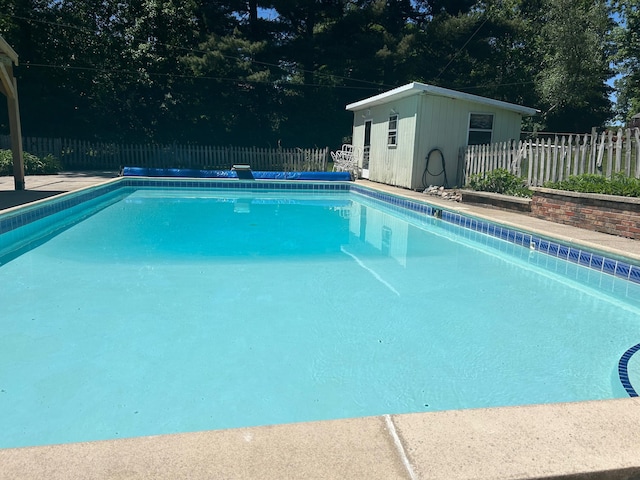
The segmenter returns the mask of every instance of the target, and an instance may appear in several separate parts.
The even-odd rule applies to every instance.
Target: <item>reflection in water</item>
[[[406,221],[374,208],[371,208],[359,203],[354,202],[352,205],[353,212],[350,216],[350,232],[362,241],[378,250],[382,255],[393,258],[401,265],[406,267],[407,261],[408,244],[409,230],[410,226]]]
[[[357,256],[345,250],[345,248],[341,246],[341,251],[350,257],[355,260],[358,265],[370,273],[375,279],[381,283],[391,291],[398,296],[400,296],[400,294],[390,283],[385,280],[375,271],[371,268],[366,266]]]
[[[382,237],[381,250],[384,255],[389,256],[390,252],[392,237],[392,229],[385,225],[382,228]]]

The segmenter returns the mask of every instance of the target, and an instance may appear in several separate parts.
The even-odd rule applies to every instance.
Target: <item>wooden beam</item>
[[[5,55],[11,59],[12,63],[18,66],[18,55],[13,49],[4,39],[0,34],[0,53],[4,54]]]
[[[14,96],[11,98],[7,95],[7,102],[9,117],[9,121],[11,142],[13,162],[14,182],[15,190],[25,190],[25,183],[24,162],[22,141],[21,126],[17,90],[17,80],[13,78],[12,87],[13,85]]]
[[[3,63],[0,63],[0,80],[2,84],[3,88],[3,93],[9,98],[16,98],[16,93],[13,87],[12,76],[7,69]],[[9,66],[9,70],[12,70],[11,66]]]
[[[8,111],[12,153],[15,190],[25,190],[24,161],[18,99],[17,82],[13,74],[13,64],[18,65],[18,55],[4,39],[1,35],[0,38],[0,84],[2,88],[0,90],[7,98],[7,105]]]

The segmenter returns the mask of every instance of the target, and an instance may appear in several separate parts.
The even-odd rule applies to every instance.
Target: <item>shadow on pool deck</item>
[[[13,176],[4,176],[0,177],[0,210],[6,209],[29,203],[46,198],[98,184],[118,176],[118,172],[112,171],[79,171],[75,172],[64,172],[54,175],[30,175],[25,178],[26,189],[17,191],[14,188],[14,180]]]
[[[63,193],[66,191],[49,191],[27,190],[22,191],[0,191],[0,210],[2,210],[13,207],[29,203]]]

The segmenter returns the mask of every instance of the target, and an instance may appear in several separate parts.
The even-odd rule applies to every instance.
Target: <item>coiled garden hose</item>
[[[445,161],[444,156],[442,152],[439,148],[434,148],[429,151],[426,157],[426,166],[422,178],[423,187],[426,188],[429,186],[426,181],[427,179],[427,174],[431,175],[432,177],[436,177],[440,175],[444,174],[444,187],[447,188],[449,187],[445,165]],[[442,166],[442,170],[436,174],[432,173],[429,169],[430,159],[432,154],[437,151],[440,154]]]

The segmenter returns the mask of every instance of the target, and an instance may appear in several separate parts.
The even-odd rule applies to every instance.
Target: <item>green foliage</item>
[[[547,114],[537,125],[562,131],[587,131],[610,116],[607,85],[609,49],[617,52],[627,71],[637,70],[637,0],[511,0],[491,1],[459,0],[303,0],[259,0],[219,2],[200,0],[114,0],[88,1],[0,0],[0,32],[20,56],[20,67],[15,70],[19,83],[22,129],[26,136],[146,143],[166,142],[260,146],[338,146],[340,138],[350,133],[354,115],[344,110],[345,105],[414,80],[546,110]],[[627,24],[610,43],[608,4],[615,5]],[[620,99],[637,106],[637,77],[623,76]],[[0,132],[8,129],[6,111],[0,108]]]
[[[602,126],[611,116],[611,104],[609,97],[611,90],[605,82],[612,76],[608,56],[611,45],[609,32],[613,28],[605,0],[544,0],[545,6],[540,23],[542,27],[537,40],[539,53],[542,58],[542,64],[536,76],[536,86],[543,106],[546,126],[552,131],[584,133],[594,126]]]
[[[624,196],[631,197],[640,197],[640,180],[618,173],[611,180],[601,175],[593,174],[585,174],[577,176],[571,176],[567,179],[559,182],[548,182],[544,184],[544,187],[586,193],[593,193]]]
[[[634,115],[640,112],[640,70],[640,20],[640,0],[617,0],[612,2],[614,10],[620,20],[618,24],[612,31],[617,48],[613,56],[616,73],[619,75],[614,84],[618,92],[616,110],[619,120],[627,121]]]
[[[505,169],[496,169],[492,171],[484,174],[476,174],[471,176],[469,184],[473,190],[497,193],[519,197],[532,197],[532,191],[525,186],[523,179],[511,173]]]
[[[57,174],[61,169],[61,165],[58,159],[50,154],[41,158],[27,152],[23,152],[23,156],[25,169],[25,175],[40,175]],[[0,176],[13,175],[13,159],[11,150],[0,150]]]

